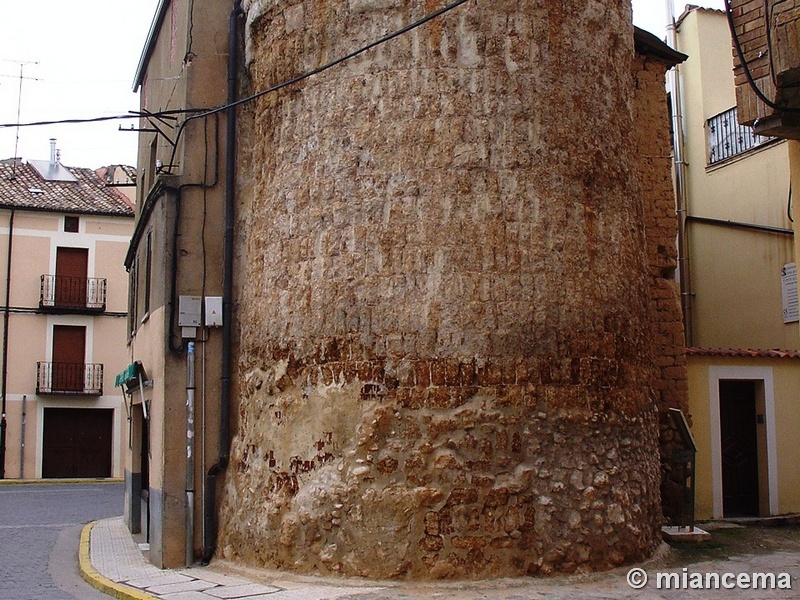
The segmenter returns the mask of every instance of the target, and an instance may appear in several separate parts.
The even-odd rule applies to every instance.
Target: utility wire
[[[371,49],[403,35],[433,20],[466,3],[471,0],[457,0],[429,14],[360,48],[320,66],[266,89],[232,103],[225,104],[188,117],[183,122],[178,130],[169,165],[172,165],[179,141],[185,127],[190,121],[220,113],[232,108],[247,104],[269,94],[290,86],[339,65]]]
[[[734,21],[731,7],[730,0],[724,0],[728,22],[732,38],[737,55],[742,66],[749,85],[760,100],[770,108],[776,111],[791,114],[800,114],[800,108],[787,107],[779,105],[768,98],[757,85],[747,62],[745,59],[744,54]],[[765,19],[770,18],[765,15]]]
[[[156,118],[195,113],[202,113],[207,112],[207,109],[195,108],[197,109],[174,109],[157,112],[148,112],[144,113],[136,111],[132,111],[126,114],[120,115],[113,115],[98,117],[67,119],[21,123],[8,123],[0,124],[0,129],[4,128],[19,127],[29,127],[49,125],[74,124],[85,124],[105,121],[143,118],[152,117]]]
[[[175,115],[190,115],[180,125],[173,147],[173,153],[169,164],[173,163],[176,148],[185,127],[190,121],[211,116],[248,103],[314,76],[345,62],[373,48],[383,44],[407,33],[429,22],[470,1],[471,0],[457,0],[438,10],[428,14],[420,19],[330,62],[294,77],[281,83],[229,104],[225,104],[209,109],[200,108],[190,109],[176,109],[145,113],[134,111],[125,114],[86,118],[65,119],[22,123],[6,123],[0,124],[0,129],[14,127],[28,127],[70,124],[85,124],[118,120],[165,117]]]

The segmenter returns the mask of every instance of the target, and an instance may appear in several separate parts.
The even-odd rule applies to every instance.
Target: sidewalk
[[[792,589],[658,589],[655,583],[656,571],[684,574],[686,569],[665,567],[663,555],[638,566],[650,574],[650,581],[641,589],[631,589],[626,578],[631,566],[604,573],[556,578],[528,578],[459,582],[372,582],[354,579],[336,579],[308,577],[260,569],[249,569],[217,559],[209,565],[176,570],[160,570],[148,563],[119,517],[87,525],[83,532],[79,554],[81,572],[89,583],[111,596],[125,600],[387,600],[496,600],[586,600],[708,598],[739,598],[800,599],[800,552],[777,552],[720,559],[691,565],[688,573],[790,573]]]

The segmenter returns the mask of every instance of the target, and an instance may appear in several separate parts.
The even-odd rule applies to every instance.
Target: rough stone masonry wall
[[[672,456],[675,451],[684,449],[669,414],[668,408],[680,408],[690,420],[688,409],[688,388],[685,338],[679,288],[675,275],[678,260],[676,242],[678,224],[671,168],[671,145],[669,137],[669,117],[664,88],[665,74],[668,67],[664,62],[645,53],[637,53],[633,67],[636,92],[634,117],[638,156],[642,178],[642,197],[646,198],[645,213],[647,252],[651,282],[651,339],[657,349],[654,364],[659,370],[659,376],[653,385],[659,416],[659,442],[662,464],[661,498],[663,511],[668,520],[674,520],[680,509],[682,489],[679,474],[673,474]]]
[[[227,558],[304,572],[411,578],[477,577],[583,571],[606,568],[647,556],[659,542],[660,509],[654,350],[648,322],[650,290],[644,219],[632,129],[631,20],[630,2],[573,0],[496,1],[465,4],[437,21],[257,104],[243,147],[253,168],[244,200],[247,227],[239,298],[240,336],[238,429],[233,445],[220,521],[220,547]],[[249,66],[254,91],[342,55],[443,5],[435,0],[320,0],[315,2],[254,0],[247,2]]]

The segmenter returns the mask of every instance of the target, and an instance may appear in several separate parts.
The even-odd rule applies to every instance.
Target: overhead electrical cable
[[[145,113],[134,111],[125,114],[96,117],[66,119],[20,123],[6,123],[0,124],[0,128],[27,127],[68,124],[86,124],[98,122],[117,120],[134,119],[152,117],[157,118],[196,113],[205,113],[209,110],[196,108],[194,109],[174,109],[156,112],[149,112]]]
[[[789,114],[800,114],[800,108],[782,106],[769,99],[758,86],[753,76],[749,66],[745,58],[744,53],[739,36],[737,32],[730,4],[730,0],[724,0],[729,27],[736,52],[749,85],[759,99],[770,108],[776,111]]]
[[[214,115],[236,107],[250,103],[264,96],[278,91],[330,69],[372,49],[407,33],[472,0],[457,0],[405,26],[332,61],[291,78],[283,82],[232,103],[220,105],[212,108],[174,109],[155,112],[146,112],[132,111],[126,114],[113,115],[88,118],[80,118],[40,121],[24,123],[10,123],[0,124],[0,128],[46,126],[51,125],[74,124],[87,124],[108,121],[147,118],[157,118],[178,115],[190,115],[181,124],[178,130],[176,138],[173,143],[173,152],[169,164],[173,164],[176,148],[184,129],[188,123],[194,120]]]
[[[332,68],[366,52],[371,49],[403,35],[472,0],[456,0],[438,10],[428,14],[418,20],[411,23],[347,54],[306,72],[302,73],[283,82],[234,102],[222,105],[191,116],[184,120],[178,130],[172,155],[169,165],[173,164],[176,148],[185,127],[191,121],[213,115],[254,101],[266,95],[273,93],[302,81]]]

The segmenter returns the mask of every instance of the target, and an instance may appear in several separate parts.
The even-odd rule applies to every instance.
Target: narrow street
[[[0,557],[0,600],[102,600],[108,597],[85,584],[78,571],[77,551],[81,529],[87,522],[122,514],[122,483],[95,483],[49,484],[0,484]]]

